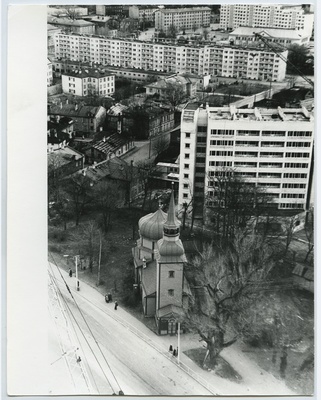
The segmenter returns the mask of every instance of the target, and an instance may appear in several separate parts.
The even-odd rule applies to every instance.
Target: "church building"
[[[184,275],[184,264],[187,260],[186,259],[184,248],[179,235],[180,227],[180,223],[176,217],[175,210],[174,192],[172,191],[169,205],[168,214],[164,213],[160,208],[154,213],[149,214],[143,217],[139,221],[139,230],[140,238],[133,250],[133,255],[136,274],[136,284],[139,286],[142,299],[143,309],[145,317],[154,317],[156,322],[158,334],[176,334],[178,323],[182,321],[184,316],[184,309],[187,305],[188,297],[190,291],[188,283]]]

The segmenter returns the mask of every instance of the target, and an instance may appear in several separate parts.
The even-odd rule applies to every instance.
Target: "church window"
[[[175,276],[175,271],[169,271],[169,278],[174,278]]]
[[[170,296],[174,296],[174,290],[173,289],[169,289],[168,291],[168,295]]]

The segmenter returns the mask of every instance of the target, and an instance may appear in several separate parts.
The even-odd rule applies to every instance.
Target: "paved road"
[[[80,292],[75,292],[71,284],[71,289],[80,309],[83,313],[92,333],[81,316],[61,279],[55,266],[53,267],[59,287],[88,342],[92,347],[93,351],[91,352],[78,327],[76,329],[83,351],[86,355],[86,363],[90,370],[90,374],[93,378],[93,386],[97,388],[100,394],[111,394],[121,389],[126,395],[211,395],[206,389],[151,346],[113,318],[113,313],[118,313],[113,308],[113,304],[106,304],[103,300],[103,296],[83,283]],[[66,273],[61,271],[67,282],[74,283],[76,279],[67,277]],[[94,355],[98,358],[104,373],[100,369]],[[101,349],[102,355],[99,351],[98,345]],[[86,299],[83,295],[86,290]]]

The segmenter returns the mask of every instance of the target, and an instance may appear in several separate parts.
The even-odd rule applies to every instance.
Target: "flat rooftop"
[[[238,109],[232,105],[228,107],[206,107],[209,118],[215,120],[225,120],[248,121],[254,121],[291,122],[296,121],[305,122],[314,121],[314,114],[310,112],[304,107],[295,109],[293,108],[283,108],[279,107],[275,109],[256,108],[250,109]],[[184,111],[187,110],[195,109],[196,104],[191,104],[192,108],[186,107]]]
[[[230,48],[242,50],[254,50],[259,51],[265,53],[276,53],[274,52],[282,53],[288,50],[284,49],[274,49],[274,51],[265,49],[261,47],[261,43],[256,42],[252,42],[245,45],[244,44],[240,45],[227,43],[217,44],[198,44],[200,45],[192,44],[181,44],[176,41],[173,43],[163,43],[133,39],[115,38],[108,38],[104,36],[100,35],[91,34],[91,35],[72,32],[70,33],[61,33],[57,35],[71,36],[75,36],[82,37],[86,39],[95,38],[99,38],[108,41],[128,42],[140,43],[148,45],[158,45],[176,47],[181,47],[198,49],[206,46],[208,48],[215,48],[219,49]]]

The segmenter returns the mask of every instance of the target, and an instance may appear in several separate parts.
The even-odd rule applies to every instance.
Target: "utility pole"
[[[177,355],[178,365],[180,362],[180,322],[178,322],[178,342]]]
[[[101,233],[99,230],[100,240],[99,256],[98,267],[98,271],[97,282],[97,286],[101,285],[100,284],[100,279],[101,263],[101,254],[102,246]]]
[[[78,273],[78,255],[76,255],[75,258],[76,275],[76,288],[78,292],[80,290],[79,286]]]

